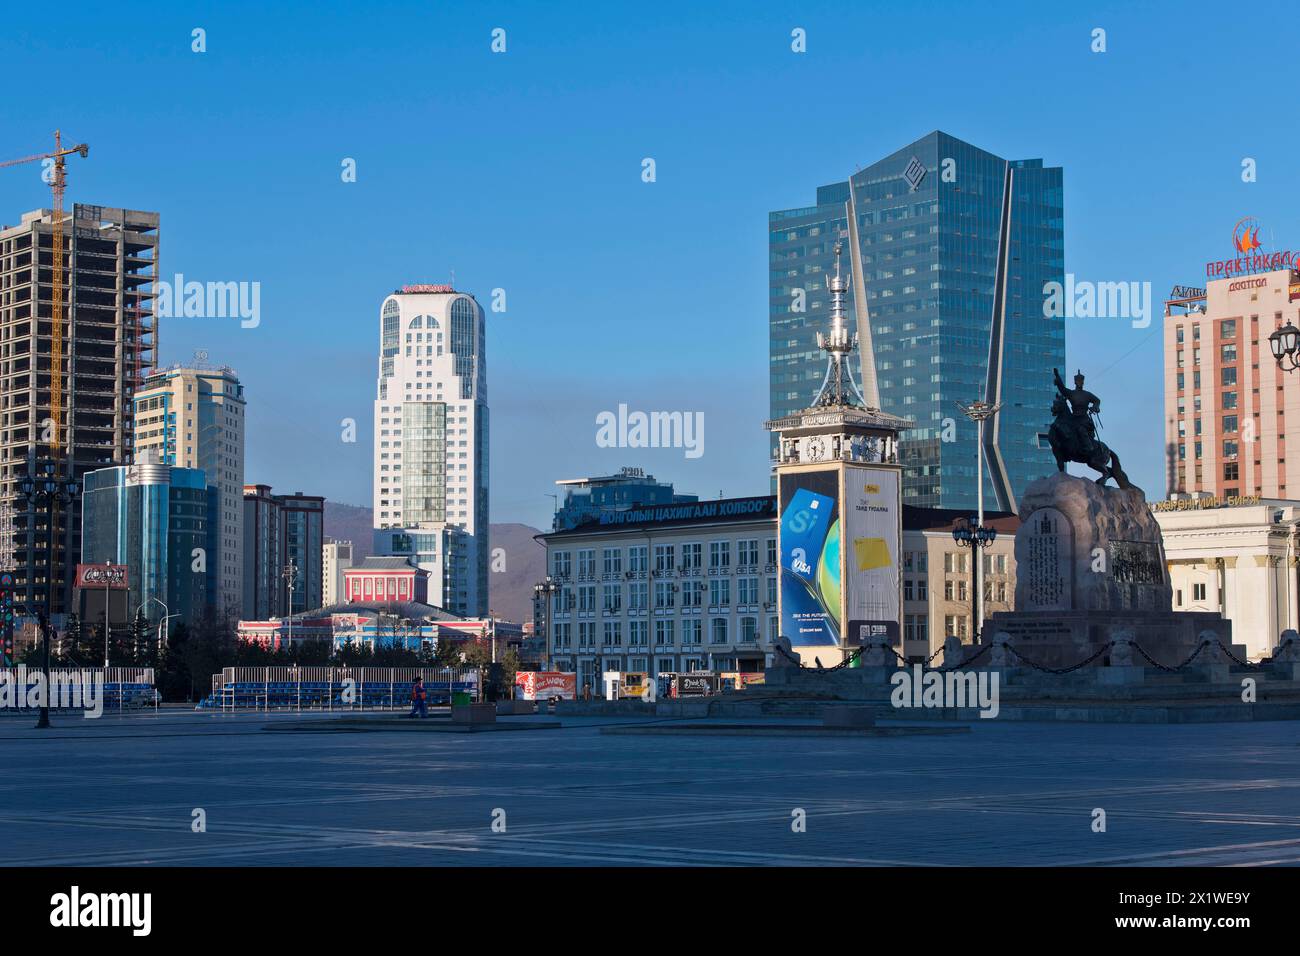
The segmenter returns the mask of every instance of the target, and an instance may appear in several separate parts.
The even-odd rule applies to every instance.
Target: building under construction
[[[79,480],[86,471],[131,462],[134,392],[156,361],[157,331],[153,285],[158,275],[159,213],[77,204],[63,215],[63,302],[61,449],[72,475]],[[17,602],[33,609],[43,604],[52,581],[54,614],[61,615],[71,607],[71,587],[81,547],[81,510],[78,502],[58,518],[53,569],[46,563],[46,514],[16,503],[17,484],[33,460],[47,456],[52,425],[51,398],[54,213],[44,209],[25,214],[18,226],[0,226],[0,530],[0,564],[15,571]]]

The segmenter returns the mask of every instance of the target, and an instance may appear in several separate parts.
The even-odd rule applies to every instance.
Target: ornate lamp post
[[[1289,321],[1287,324],[1276,330],[1269,337],[1270,348],[1279,367],[1288,372],[1294,371],[1300,366],[1300,330]]]
[[[972,572],[974,619],[974,632],[973,639],[978,639],[982,631],[983,619],[983,592],[982,551],[988,547],[996,540],[997,531],[990,527],[984,527],[981,520],[973,524],[971,519],[960,519],[954,526],[952,536],[959,547],[967,547],[972,550],[973,568]]]
[[[292,630],[293,596],[296,585],[297,571],[296,564],[292,562],[282,567],[282,576],[286,584],[287,594],[286,622],[287,622],[286,650],[291,651],[292,647]]]
[[[983,439],[985,422],[993,417],[1002,407],[1002,403],[990,403],[979,399],[969,405],[956,404],[966,416],[977,424],[977,515],[972,529],[967,521],[965,528],[970,534],[960,533],[962,525],[954,528],[953,535],[959,546],[973,547],[975,563],[973,581],[975,589],[974,602],[974,638],[977,639],[983,628],[982,558],[979,549],[991,544],[997,532],[984,527],[983,482]]]
[[[42,666],[45,688],[36,729],[49,728],[50,651],[54,595],[57,573],[55,567],[55,533],[56,519],[60,506],[68,507],[77,499],[79,488],[78,482],[71,478],[64,479],[57,463],[52,458],[33,461],[27,474],[19,478],[17,499],[34,515],[37,508],[43,505],[46,510],[46,544],[47,560],[46,603],[43,609],[36,609],[42,633],[43,651]]]
[[[549,651],[551,603],[553,596],[560,588],[549,574],[543,581],[534,586],[535,599],[540,602],[543,610],[542,619],[543,624],[542,633],[542,665],[545,670],[549,664]]]

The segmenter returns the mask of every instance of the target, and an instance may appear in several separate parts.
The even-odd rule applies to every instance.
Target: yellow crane
[[[86,159],[89,145],[83,143],[69,148],[62,147],[61,131],[55,130],[55,151],[0,162],[0,168],[40,161],[52,160],[52,174],[49,178],[53,196],[52,291],[52,326],[50,416],[52,424],[49,443],[50,456],[57,461],[60,455],[63,396],[62,368],[63,348],[63,199],[66,186],[65,157],[76,153]],[[39,242],[35,251],[36,274],[39,284]],[[39,331],[39,313],[34,318]],[[39,293],[35,298],[39,309]]]

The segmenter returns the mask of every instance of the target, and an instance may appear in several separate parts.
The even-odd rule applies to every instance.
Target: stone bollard
[[[992,648],[986,657],[987,662],[986,666],[991,669],[1006,670],[1018,665],[1019,661],[1010,649],[1008,635],[1002,632],[993,635],[991,640]]]
[[[896,666],[897,658],[891,648],[884,642],[874,642],[864,646],[864,650],[860,656],[861,665],[865,667],[877,667]]]
[[[1275,661],[1291,663],[1300,663],[1300,636],[1295,629],[1287,629],[1282,632],[1279,638],[1277,646],[1272,650],[1272,659]]]
[[[1287,629],[1282,632],[1271,654],[1271,661],[1266,668],[1271,675],[1283,680],[1300,681],[1300,637],[1295,629]]]
[[[1109,655],[1109,666],[1089,668],[1094,672],[1099,686],[1125,686],[1144,683],[1146,668],[1138,663],[1138,656],[1134,648],[1133,631],[1125,629],[1116,633],[1113,639],[1114,643]]]
[[[864,645],[858,661],[859,666],[855,669],[859,679],[872,683],[887,683],[890,677],[899,668],[899,659],[890,646],[881,640]]]
[[[1227,683],[1229,679],[1230,660],[1221,647],[1217,633],[1206,629],[1197,638],[1202,642],[1208,642],[1190,665],[1190,669],[1202,674],[1207,682],[1212,684]]]
[[[966,654],[966,649],[959,638],[954,635],[950,635],[945,638],[943,649],[943,667],[951,669],[960,666],[964,661]]]

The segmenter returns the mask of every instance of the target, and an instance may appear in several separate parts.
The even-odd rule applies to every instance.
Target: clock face
[[[807,450],[809,459],[816,461],[820,460],[825,456],[826,450],[825,440],[818,437],[808,438]]]

